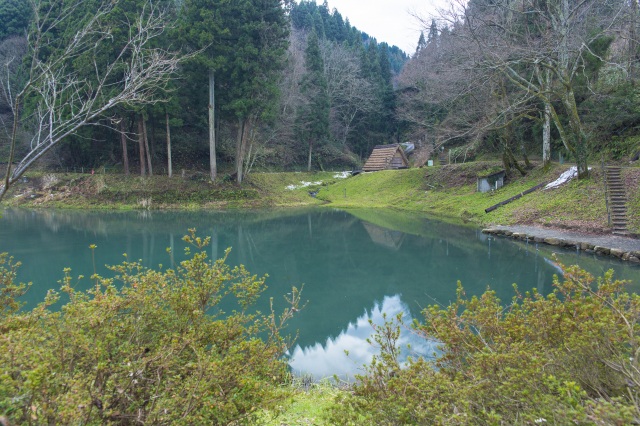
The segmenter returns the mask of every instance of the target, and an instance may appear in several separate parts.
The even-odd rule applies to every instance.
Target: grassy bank
[[[355,176],[347,180],[338,182],[321,190],[317,197],[333,206],[343,208],[370,207],[385,207],[426,213],[435,216],[479,225],[520,223],[607,232],[609,230],[602,173],[594,168],[589,179],[580,181],[574,180],[556,189],[536,191],[486,214],[485,209],[540,184],[554,181],[568,166],[554,165],[547,171],[537,167],[523,177],[516,175],[510,176],[505,186],[499,190],[486,193],[476,193],[476,176],[494,164],[479,162],[430,168],[380,172]],[[638,193],[640,168],[626,169],[630,231],[640,234],[640,197]]]
[[[166,176],[157,176],[145,177],[108,174],[82,174],[70,173],[58,174],[33,172],[27,175],[22,182],[12,187],[3,201],[4,206],[36,208],[45,207],[87,209],[182,209],[190,210],[205,209],[250,208],[317,205],[322,203],[308,195],[308,191],[318,186],[303,187],[303,182],[329,184],[333,182],[335,173],[268,173],[251,175],[243,185],[221,179],[214,184],[209,180],[208,175],[200,173],[170,178]]]
[[[27,176],[26,181],[14,186],[3,202],[5,206],[111,209],[213,209],[318,206],[322,205],[345,209],[368,208],[387,208],[431,215],[442,219],[482,226],[492,224],[529,224],[605,232],[609,231],[606,208],[604,182],[601,171],[594,168],[589,179],[581,181],[574,180],[556,189],[536,191],[487,214],[485,209],[540,184],[554,181],[569,166],[555,164],[548,170],[536,167],[523,177],[516,172],[511,174],[503,188],[487,193],[476,193],[476,180],[478,175],[500,164],[496,162],[475,162],[438,167],[369,173],[345,178],[334,172],[302,173],[255,173],[250,175],[242,185],[227,181],[211,183],[206,174],[194,174],[169,178],[165,176],[141,177],[101,174],[59,174],[33,173]],[[629,228],[632,233],[640,233],[640,168],[625,168],[624,173],[627,188]]]

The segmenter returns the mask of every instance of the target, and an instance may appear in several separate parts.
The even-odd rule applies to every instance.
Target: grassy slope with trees
[[[587,164],[607,160],[626,160],[638,153],[638,3],[618,0],[558,1],[473,0],[429,23],[409,64],[405,54],[356,30],[340,14],[314,2],[208,2],[159,2],[167,11],[162,16],[194,32],[183,38],[161,26],[152,46],[196,55],[178,71],[180,79],[160,84],[154,94],[169,97],[167,104],[123,105],[59,141],[42,160],[41,167],[110,167],[152,176],[128,178],[111,175],[57,175],[39,171],[11,189],[6,201],[9,205],[141,208],[202,208],[284,206],[328,203],[339,207],[392,207],[476,223],[526,223],[607,230],[603,185],[597,167],[588,177],[552,191],[539,191],[486,215],[483,209],[560,174],[559,165],[547,172],[527,165],[530,153],[540,153],[544,163],[559,152],[577,162],[584,178]],[[271,320],[268,316],[256,322],[242,310],[224,321],[201,315],[220,291],[201,278],[230,272],[197,257],[178,272],[138,270],[132,264],[116,269],[131,286],[120,289],[96,276],[96,289],[86,296],[63,286],[73,299],[61,314],[48,312],[45,305],[27,313],[15,312],[14,296],[23,290],[13,282],[14,264],[0,256],[0,323],[1,341],[0,414],[18,423],[83,423],[268,422],[290,404],[279,385],[287,382],[278,338],[266,341],[256,336]],[[434,365],[418,360],[401,370],[393,346],[398,331],[393,324],[380,327],[376,342],[384,350],[355,387],[333,400],[332,390],[319,393],[323,407],[333,407],[323,421],[329,424],[387,423],[518,424],[544,423],[629,424],[640,420],[638,362],[640,301],[607,275],[596,288],[585,274],[572,268],[551,296],[519,295],[510,303],[496,300],[491,291],[478,299],[459,298],[450,308],[430,307],[415,332],[441,341],[447,348]],[[98,1],[60,2],[66,18],[56,22],[57,3],[34,1],[39,13],[33,14],[18,1],[8,0],[1,4],[0,57],[8,65],[1,84],[20,89],[31,52],[46,66],[60,54],[97,9],[104,12],[101,29],[113,29],[113,51],[88,49],[68,57],[52,73],[91,84],[128,37],[114,23],[130,21],[149,5],[141,0],[110,2],[109,9],[98,9]],[[357,168],[374,145],[408,139],[449,152],[458,161],[485,154],[500,155],[512,181],[496,193],[478,194],[474,192],[476,173],[495,165],[477,163],[362,175],[340,181],[331,174],[248,174],[255,169]],[[28,155],[37,135],[47,135],[48,116],[69,117],[88,90],[50,91],[43,73],[29,77],[35,84],[22,103],[0,98],[0,114],[4,124],[15,120],[18,155]],[[640,233],[639,170],[625,169],[631,232]],[[230,290],[242,303],[252,301],[262,283],[241,273]],[[175,169],[197,170],[183,179],[156,176],[168,164],[171,145]],[[227,177],[212,185],[204,172],[218,160]],[[28,48],[28,33],[41,35],[43,50]],[[207,79],[217,95],[211,101],[201,89]],[[285,188],[304,181],[325,183],[293,190]],[[299,416],[291,409],[291,421],[309,421],[316,413]],[[10,150],[2,142],[0,160],[6,163]],[[281,26],[287,16],[291,21],[289,37]],[[117,130],[123,131],[138,144],[127,143]],[[126,81],[117,73],[109,86]],[[113,357],[130,360],[128,364],[112,363]]]
[[[589,179],[572,181],[556,189],[536,191],[488,214],[485,209],[539,184],[553,181],[568,167],[556,164],[546,171],[538,167],[523,177],[513,173],[507,184],[499,190],[487,193],[476,193],[476,175],[500,163],[494,162],[472,162],[463,164],[362,174],[344,179],[331,172],[305,173],[253,173],[241,187],[233,182],[212,184],[204,174],[170,178],[161,176],[134,178],[108,174],[69,174],[31,173],[26,182],[15,186],[4,201],[3,205],[27,207],[146,209],[198,209],[291,207],[312,205],[345,208],[388,208],[418,212],[447,220],[478,225],[497,224],[528,224],[605,233],[609,231],[606,209],[604,184],[601,171],[594,169]],[[631,167],[624,169],[624,176],[627,183],[629,231],[640,235],[640,168]],[[320,183],[301,188],[301,182]],[[311,197],[308,192],[317,192],[316,198]]]

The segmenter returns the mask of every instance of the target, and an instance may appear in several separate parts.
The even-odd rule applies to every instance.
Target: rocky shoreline
[[[527,226],[498,226],[484,229],[483,233],[496,236],[507,237],[520,240],[546,244],[554,246],[570,248],[580,250],[586,253],[592,253],[603,256],[610,256],[636,264],[640,264],[640,240],[634,238],[618,236],[606,236],[556,230]]]

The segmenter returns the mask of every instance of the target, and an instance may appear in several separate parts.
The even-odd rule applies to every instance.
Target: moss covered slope
[[[134,209],[203,209],[289,207],[326,205],[338,208],[390,208],[431,215],[443,219],[480,225],[497,224],[532,224],[601,232],[609,232],[606,209],[604,182],[601,171],[594,168],[589,179],[581,181],[574,180],[553,190],[538,190],[487,214],[485,209],[540,184],[554,181],[569,166],[553,165],[548,171],[536,167],[523,177],[516,173],[509,176],[505,186],[499,190],[487,193],[476,193],[476,180],[478,175],[499,165],[499,162],[475,162],[437,167],[368,173],[346,178],[335,172],[301,173],[254,173],[241,185],[223,181],[212,184],[205,174],[170,178],[163,176],[145,177],[127,177],[119,175],[55,174],[31,173],[25,181],[15,186],[4,200],[3,205],[32,207]],[[629,230],[640,235],[640,168],[625,168],[623,174],[627,187]]]

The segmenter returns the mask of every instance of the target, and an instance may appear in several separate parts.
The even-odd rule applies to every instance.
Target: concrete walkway
[[[581,233],[573,231],[567,231],[531,226],[526,226],[514,225],[512,226],[494,226],[493,229],[498,229],[515,233],[521,233],[526,234],[531,237],[546,238],[556,238],[569,241],[589,243],[590,245],[619,249],[627,252],[636,251],[640,251],[640,239],[635,238],[611,235],[600,235],[585,233]]]
[[[567,231],[530,226],[496,226],[482,230],[484,233],[499,236],[504,236],[517,239],[549,244],[555,246],[570,247],[582,250],[588,253],[595,253],[599,255],[616,257],[636,264],[640,264],[640,239],[614,235],[600,235],[571,231]]]

